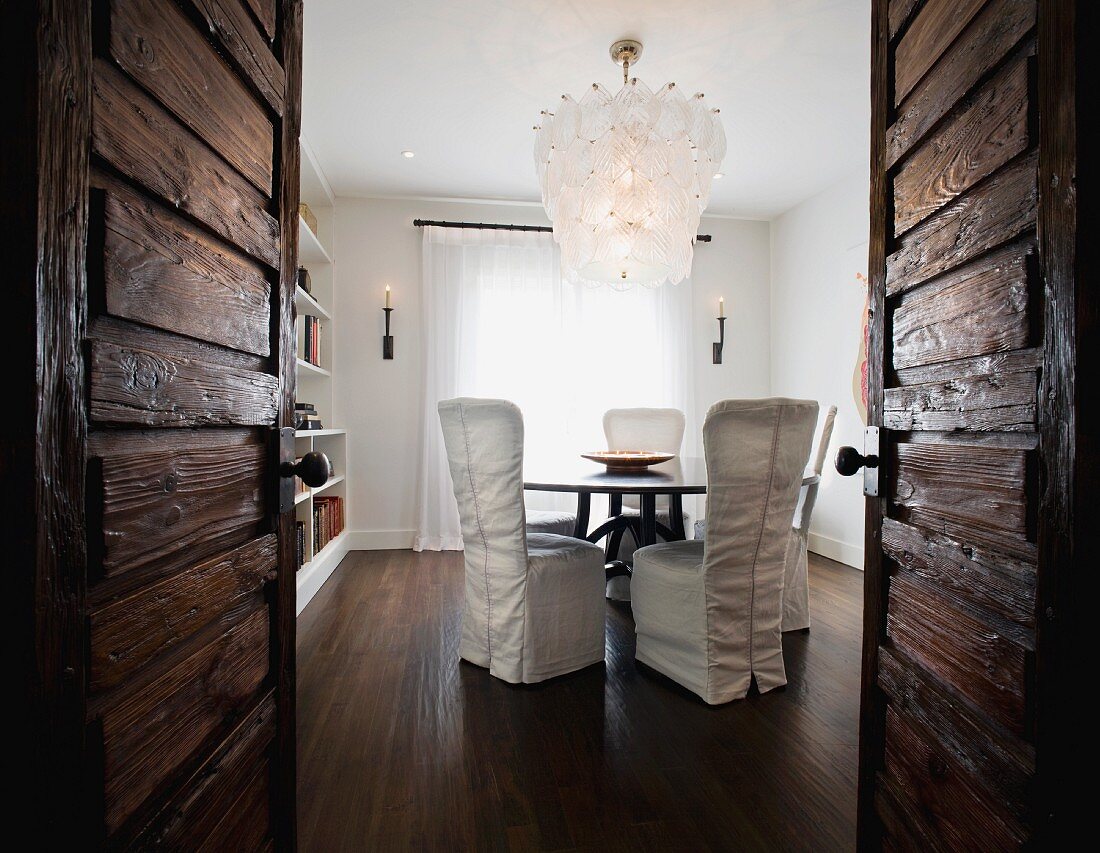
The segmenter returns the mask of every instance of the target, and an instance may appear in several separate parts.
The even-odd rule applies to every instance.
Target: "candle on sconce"
[[[385,307],[390,309],[391,305],[391,285],[386,285],[385,290]]]
[[[720,297],[719,302],[719,319],[725,318],[725,310],[724,297]]]

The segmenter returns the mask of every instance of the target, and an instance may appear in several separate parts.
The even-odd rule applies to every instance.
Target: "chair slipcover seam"
[[[468,429],[465,418],[465,405],[459,404],[458,408],[460,420],[462,424],[464,441],[466,448],[467,471],[474,503],[479,535],[482,541],[484,556],[485,595],[487,608],[486,637],[489,660],[491,667],[492,657],[491,627],[492,623],[492,603],[490,591],[489,570],[489,548],[482,521],[482,516],[479,497],[473,471]]]
[[[748,644],[750,677],[754,674],[755,599],[755,590],[756,572],[760,546],[762,539],[774,483],[776,463],[775,459],[780,426],[784,409],[781,405],[777,411],[770,455],[770,469],[768,487],[766,492],[752,564],[750,576],[750,603]]]

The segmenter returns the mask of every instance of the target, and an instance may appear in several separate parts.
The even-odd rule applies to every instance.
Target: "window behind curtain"
[[[674,406],[689,415],[689,436],[694,436],[690,281],[654,289],[636,287],[623,291],[572,284],[561,276],[557,246],[549,233],[424,228],[421,305],[425,332],[424,384],[418,549],[460,548],[457,517],[436,410],[437,401],[457,396],[504,398],[516,403],[524,414],[527,470],[552,470],[556,460],[575,461],[579,452],[605,447],[601,418],[607,408],[629,406]],[[528,508],[572,508],[575,497],[528,492],[526,498]],[[684,453],[697,451],[689,444]]]

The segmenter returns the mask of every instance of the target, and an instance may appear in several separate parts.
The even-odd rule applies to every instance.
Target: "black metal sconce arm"
[[[726,317],[717,317],[719,325],[720,333],[718,342],[714,342],[712,346],[713,350],[712,358],[714,364],[722,364],[724,341],[724,328]]]
[[[390,328],[391,312],[395,309],[388,307],[382,309],[385,313],[385,333],[383,339],[383,360],[393,360],[394,356],[394,348],[393,337],[390,332]]]

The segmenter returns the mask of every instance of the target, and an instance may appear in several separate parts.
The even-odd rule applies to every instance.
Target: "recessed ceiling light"
[[[717,172],[713,175],[715,179],[720,179],[724,177],[724,173],[722,172]]]
[[[401,152],[403,157],[411,159],[415,156],[414,152],[410,150],[405,150]]]

